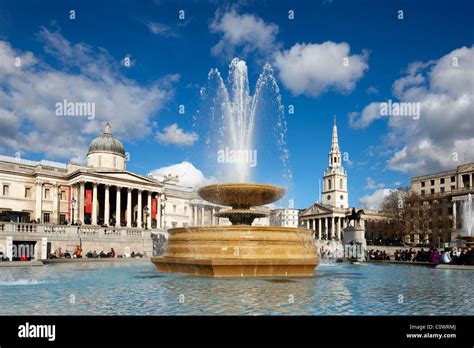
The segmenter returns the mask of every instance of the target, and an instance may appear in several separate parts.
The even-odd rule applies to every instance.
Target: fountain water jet
[[[219,212],[217,216],[229,219],[233,226],[209,226],[173,228],[167,231],[170,235],[164,256],[151,258],[158,270],[164,272],[178,272],[196,275],[222,277],[265,276],[312,276],[319,261],[311,230],[302,228],[294,228],[274,226],[252,226],[253,219],[266,216],[267,212],[252,208],[268,204],[280,199],[285,193],[285,189],[272,185],[249,183],[250,175],[248,163],[236,163],[228,167],[226,179],[232,178],[239,183],[226,183],[206,186],[197,191],[201,198],[215,204],[232,207],[231,209]],[[251,151],[254,145],[254,136],[257,107],[266,86],[270,86],[277,96],[278,116],[275,128],[279,129],[278,146],[284,152],[283,161],[287,164],[288,152],[284,149],[286,124],[284,120],[280,94],[271,67],[267,63],[257,82],[255,94],[250,96],[246,63],[234,58],[229,69],[229,90],[226,86],[217,70],[211,70],[208,80],[216,80],[217,90],[217,110],[211,111],[211,120],[216,111],[221,125],[213,127],[219,140],[218,149],[229,148],[234,151]]]

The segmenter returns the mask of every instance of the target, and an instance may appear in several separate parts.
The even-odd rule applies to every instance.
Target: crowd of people
[[[394,254],[396,261],[421,262],[427,262],[435,264],[444,264],[467,265],[474,265],[474,250],[466,248],[446,248],[440,251],[436,248],[432,247],[430,249],[426,250],[422,248],[417,251],[412,248],[405,250],[396,250]]]
[[[116,258],[114,257],[123,258],[121,257],[130,258],[128,257],[135,258],[141,258],[145,256],[140,253],[136,253],[133,251],[130,253],[125,252],[124,255],[117,255],[114,249],[112,247],[109,252],[100,251],[98,254],[97,251],[88,251],[85,255],[86,258]],[[54,252],[49,254],[48,257],[50,259],[63,259],[78,258],[82,258],[82,250],[81,246],[77,245],[73,253],[68,250],[63,252],[61,247],[57,248]]]
[[[384,251],[377,250],[371,249],[368,253],[368,259],[371,260],[390,260],[390,256]]]

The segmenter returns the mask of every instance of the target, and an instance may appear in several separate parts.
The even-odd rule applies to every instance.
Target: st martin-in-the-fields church
[[[349,214],[350,210],[348,204],[347,177],[346,171],[342,165],[342,157],[338,142],[338,135],[336,121],[335,116],[332,132],[332,141],[330,150],[328,156],[328,166],[324,173],[323,178],[322,203],[317,202],[305,210],[300,215],[300,220],[303,225],[313,230],[318,239],[332,239],[341,240],[341,230],[346,226],[345,216]]]

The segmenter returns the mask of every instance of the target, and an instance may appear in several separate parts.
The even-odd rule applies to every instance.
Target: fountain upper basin
[[[216,184],[203,187],[198,191],[199,196],[205,200],[219,205],[230,206],[234,208],[248,208],[252,206],[259,206],[268,204],[282,198],[286,191],[282,188],[274,185],[250,183],[225,183],[223,184]]]

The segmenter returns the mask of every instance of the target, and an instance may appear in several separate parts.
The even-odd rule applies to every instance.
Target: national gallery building
[[[43,254],[36,248],[37,255],[41,256],[58,247],[71,250],[78,244],[78,240],[85,243],[84,250],[109,248],[114,244],[110,242],[115,235],[117,244],[132,245],[134,251],[151,253],[151,243],[150,232],[165,232],[167,228],[203,225],[229,225],[228,220],[215,217],[215,213],[224,208],[201,200],[194,189],[179,185],[179,177],[168,175],[162,180],[129,172],[126,168],[126,152],[124,146],[111,132],[111,126],[107,122],[103,134],[91,141],[87,155],[87,165],[57,163],[43,160],[36,162],[12,157],[0,156],[0,248],[9,251],[15,243],[27,242],[33,244],[43,241]],[[268,218],[258,219],[255,224],[268,224]],[[130,237],[141,237],[133,239],[139,244],[125,241]],[[96,242],[102,239],[108,243]],[[90,240],[87,245],[88,235]]]

